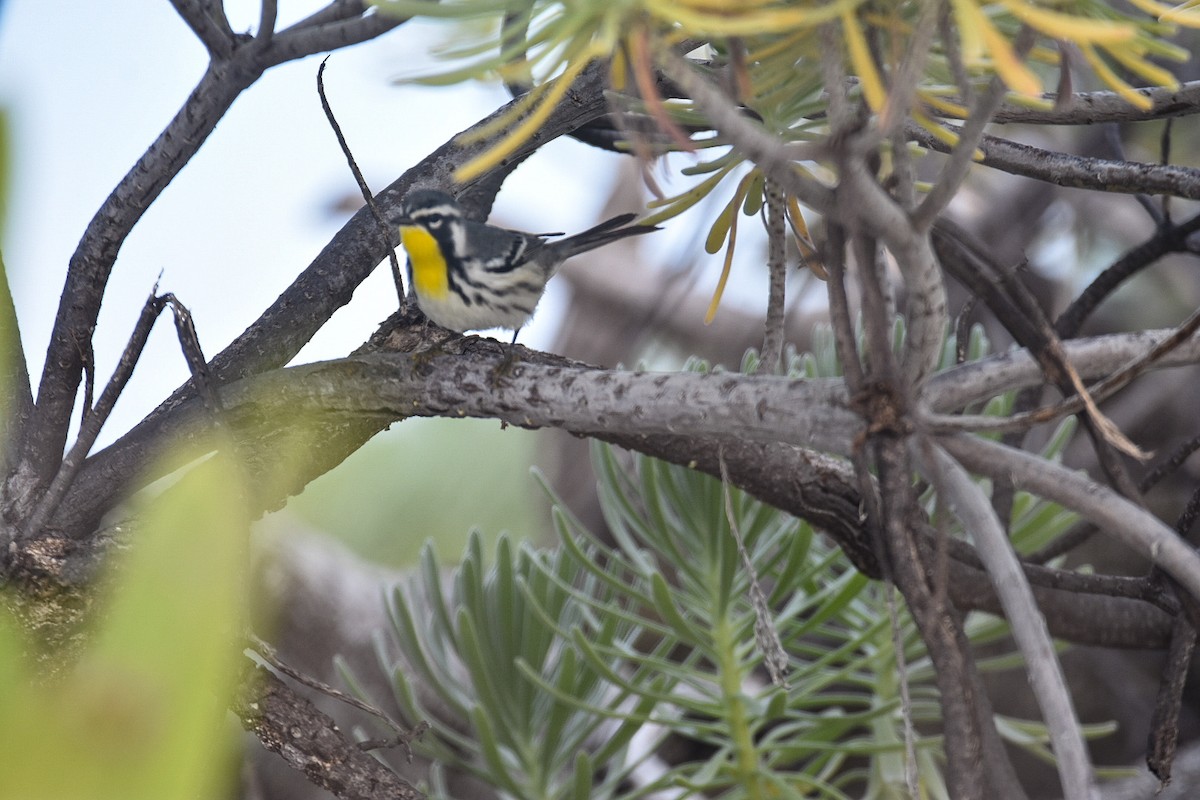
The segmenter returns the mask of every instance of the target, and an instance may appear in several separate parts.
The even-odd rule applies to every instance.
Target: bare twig
[[[904,597],[932,661],[941,700],[945,748],[947,786],[951,796],[963,800],[978,800],[990,796],[984,764],[979,757],[983,742],[976,693],[978,683],[973,678],[975,667],[954,609],[939,605],[928,582],[923,558],[910,521],[916,513],[911,479],[912,473],[903,438],[892,436],[878,436],[871,441],[879,474],[882,515],[879,526],[883,530],[892,576]]]
[[[404,747],[410,764],[413,757],[411,744],[429,729],[429,722],[422,721],[410,730],[403,727],[380,709],[355,697],[295,669],[279,658],[277,651],[269,644],[256,636],[250,635],[251,643],[256,654],[275,670],[316,691],[379,719],[397,734],[390,740],[370,740],[358,743],[361,750],[377,749],[399,745]]]
[[[773,685],[788,688],[786,676],[789,660],[771,616],[769,604],[759,582],[757,571],[745,544],[733,506],[728,472],[722,448],[718,447],[718,459],[721,475],[725,514],[745,569],[750,588],[750,596],[755,615],[755,641],[762,655],[763,661]]]
[[[172,309],[178,340],[194,386],[207,411],[215,421],[219,421],[224,409],[219,397],[217,387],[212,380],[200,343],[194,320],[190,312],[176,297],[173,293],[166,293],[158,299]]]
[[[1196,631],[1183,614],[1176,619],[1170,646],[1162,668],[1161,682],[1150,724],[1146,762],[1148,767],[1163,787],[1169,782],[1179,737],[1179,720],[1183,691],[1191,664],[1197,637]]]
[[[968,106],[974,105],[974,87],[962,58],[962,53],[959,44],[959,35],[952,11],[953,7],[949,4],[943,3],[940,8],[938,21],[939,33],[939,40],[942,45],[963,105]]]
[[[1064,796],[1069,800],[1092,800],[1096,787],[1096,779],[1064,676],[1042,613],[1038,607],[1016,556],[983,491],[949,455],[928,440],[922,440],[917,449],[924,472],[971,534],[997,591],[1019,648],[1054,749]]]
[[[1174,472],[1193,454],[1200,449],[1200,436],[1194,436],[1179,444],[1171,454],[1147,472],[1140,481],[1139,488],[1143,493],[1147,492],[1168,475]],[[1186,531],[1180,530],[1181,535],[1185,535]]]
[[[255,35],[256,40],[261,47],[268,46],[274,36],[278,7],[277,0],[261,0],[259,25]]]
[[[862,390],[864,381],[862,364],[858,353],[852,315],[846,288],[845,254],[846,250],[845,230],[840,224],[831,221],[827,227],[827,237],[823,250],[823,257],[829,276],[827,287],[829,299],[831,323],[833,330],[837,355],[842,368],[849,393],[856,394]]]
[[[233,33],[221,5],[197,0],[170,0],[176,11],[206,48],[211,57],[218,59],[228,58],[234,46]]]
[[[356,162],[326,96],[323,77],[329,55],[320,64],[317,73],[317,88],[322,108],[330,125],[368,208],[379,227],[379,233],[387,252],[401,312],[405,309],[407,302],[399,263],[395,251],[394,242],[388,226],[361,171]]]
[[[24,533],[26,537],[36,536],[57,509],[132,375],[147,342],[155,321],[165,308],[170,307],[173,312],[178,339],[194,383],[214,424],[221,424],[221,404],[208,374],[207,367],[190,312],[170,293],[157,295],[157,283],[144,305],[128,342],[109,381],[94,407],[88,408],[75,443],[63,459],[54,479],[29,518]]]
[[[970,318],[978,300],[975,295],[971,295],[963,304],[956,316],[954,325],[955,337],[955,364],[963,364],[967,359],[971,333]]]
[[[919,15],[900,63],[890,76],[887,102],[880,119],[883,137],[890,137],[894,130],[898,130],[909,116],[931,48],[935,31],[938,27],[939,11],[944,4],[938,0],[922,0]]]
[[[973,472],[991,477],[1010,476],[1019,487],[1076,511],[1097,524],[1101,530],[1125,544],[1161,568],[1185,588],[1193,598],[1200,598],[1200,556],[1172,530],[1151,513],[1114,492],[1069,469],[1031,454],[981,439],[960,434],[938,437],[937,442],[965,467]]]
[[[1104,139],[1112,153],[1117,159],[1123,161],[1127,160],[1123,143],[1121,137],[1121,129],[1118,123],[1108,123],[1102,126],[1102,131]],[[1156,228],[1160,229],[1169,224],[1168,217],[1160,207],[1156,205],[1151,197],[1145,194],[1138,193],[1134,195],[1135,200],[1144,209]],[[1170,127],[1171,122],[1169,118],[1164,126],[1164,131]],[[1159,162],[1164,164],[1169,162],[1164,158]]]
[[[234,704],[234,710],[247,730],[255,734],[266,748],[279,754],[290,767],[302,772],[308,780],[332,793],[341,800],[379,800],[382,796],[399,800],[424,800],[425,796],[374,757],[349,741],[330,718],[268,671],[260,668],[247,673],[242,695]]]
[[[887,194],[861,159],[850,156],[840,164],[842,177],[837,194],[843,209],[854,208],[859,224],[886,244],[902,274],[908,292],[907,329],[903,367],[908,388],[919,389],[935,369],[940,359],[943,339],[948,320],[945,290],[940,270],[928,233],[916,230],[908,213]]]
[[[1090,314],[1127,279],[1155,262],[1167,253],[1185,251],[1190,237],[1200,230],[1200,213],[1177,225],[1169,224],[1159,229],[1147,240],[1131,249],[1098,275],[1055,321],[1055,329],[1063,339],[1075,337]]]
[[[786,259],[786,243],[785,198],[773,180],[766,180],[765,184],[766,202],[763,207],[768,235],[768,253],[769,289],[764,338],[759,370],[773,374],[781,371],[784,342],[787,264]]]
[[[164,307],[164,300],[157,296],[157,283],[143,306],[130,338],[109,381],[96,404],[85,416],[75,443],[62,460],[55,476],[28,518],[22,535],[27,538],[37,535],[63,499],[84,459],[90,450],[129,380],[147,342],[154,323]]]
[[[993,355],[944,370],[929,381],[925,398],[931,408],[938,411],[948,411],[986,400],[1007,391],[1041,385],[1044,380],[1039,364],[1026,348]],[[1114,334],[1064,341],[1062,346],[1066,358],[1083,379],[1103,378],[1122,366],[1142,357],[1165,339],[1173,334],[1175,330],[1147,330],[1130,333]],[[1200,338],[1186,340],[1154,362],[1156,368],[1181,366],[1200,361]]]
[[[913,214],[913,226],[920,231],[927,230],[955,196],[973,163],[976,149],[992,116],[999,107],[1007,90],[1003,81],[998,76],[993,78],[987,90],[978,97],[965,122],[957,131],[958,141],[934,182],[933,187]],[[1034,37],[1030,28],[1022,28],[1014,43],[1014,48],[1021,56],[1034,44]]]

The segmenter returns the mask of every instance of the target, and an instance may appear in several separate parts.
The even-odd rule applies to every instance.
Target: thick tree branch
[[[290,767],[299,771],[310,781],[343,800],[378,800],[385,797],[400,800],[422,800],[425,796],[369,753],[360,748],[341,731],[333,720],[265,669],[257,669],[247,673],[242,696],[234,703],[234,710],[245,728],[256,736],[266,748],[279,754]]]
[[[1185,251],[1193,234],[1200,230],[1200,213],[1179,224],[1167,223],[1162,226],[1147,240],[1128,251],[1096,277],[1070,304],[1055,322],[1056,332],[1064,339],[1076,337],[1084,323],[1095,309],[1127,279],[1154,263],[1168,253]]]
[[[852,468],[844,461],[780,442],[752,440],[777,436],[776,430],[799,430],[794,409],[827,403],[831,382],[806,383],[778,378],[755,378],[736,388],[740,376],[613,373],[527,350],[505,386],[490,388],[498,367],[506,360],[506,348],[492,341],[458,337],[438,345],[442,355],[379,352],[347,360],[287,369],[225,387],[221,394],[231,426],[249,440],[243,450],[259,454],[268,475],[281,452],[296,453],[295,446],[280,444],[289,430],[307,432],[302,475],[291,486],[272,485],[273,496],[255,495],[268,507],[277,507],[287,495],[333,467],[388,423],[410,416],[475,414],[501,418],[518,425],[559,424],[564,428],[717,475],[720,444],[734,483],[760,499],[807,520],[829,533],[861,571],[876,578],[882,573],[861,515],[862,503]],[[1123,586],[1028,566],[1033,591],[1057,635],[1077,641],[1121,647],[1162,647],[1170,631],[1170,618]],[[959,608],[1001,612],[995,594],[971,551],[955,552],[948,593]],[[190,401],[162,431],[162,448],[179,446],[201,431],[208,419],[198,401]],[[836,425],[850,425],[839,438],[848,449],[861,422],[834,402],[834,411],[816,411],[810,423],[826,439]],[[688,417],[675,413],[675,403],[656,409],[647,400],[654,394],[682,399],[694,412]],[[391,337],[420,343],[419,328],[396,330]],[[639,408],[630,418],[611,413],[613,404]],[[934,532],[927,526],[920,528],[923,547],[932,548]],[[739,405],[710,419],[709,405],[722,406]],[[723,436],[735,417],[740,439]],[[749,432],[761,417],[764,435]],[[573,387],[566,393],[553,388],[558,382]],[[778,392],[787,399],[763,403]]]
[[[234,35],[221,4],[203,0],[171,0],[171,4],[179,15],[203,44],[213,59],[227,59],[234,48]]]

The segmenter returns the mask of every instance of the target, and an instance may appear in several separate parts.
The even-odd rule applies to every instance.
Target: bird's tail
[[[630,213],[616,216],[580,233],[571,236],[548,245],[553,250],[560,261],[586,251],[591,250],[626,237],[644,234],[659,230],[658,226],[636,225],[629,225],[638,215]]]

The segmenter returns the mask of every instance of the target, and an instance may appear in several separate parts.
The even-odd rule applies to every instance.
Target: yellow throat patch
[[[400,226],[401,240],[410,260],[415,288],[419,296],[423,296],[433,299],[444,299],[449,293],[447,265],[437,241],[428,231],[418,226]]]

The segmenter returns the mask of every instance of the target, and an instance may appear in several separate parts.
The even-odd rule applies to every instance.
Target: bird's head
[[[462,209],[451,195],[442,191],[430,189],[419,189],[409,192],[403,199],[398,216],[393,217],[393,222],[401,228],[419,227],[433,234],[463,218]]]

